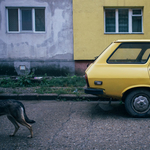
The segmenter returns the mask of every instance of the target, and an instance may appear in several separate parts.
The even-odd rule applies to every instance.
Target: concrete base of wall
[[[88,68],[86,67],[94,61],[92,60],[76,60],[75,63],[75,74],[78,75],[84,75],[85,74],[85,70]]]
[[[59,76],[74,75],[75,73],[75,62],[73,61],[60,60],[52,61],[42,61],[38,60],[40,61],[0,61],[0,75],[23,75],[27,73],[28,74],[32,72],[34,72],[35,75],[42,75],[40,76],[47,74],[49,76]]]
[[[10,76],[17,75],[21,75],[28,74],[32,72],[34,72],[35,75],[42,76],[46,74],[49,76],[60,76],[75,75],[73,74],[80,75],[84,75],[85,73],[85,71],[88,65],[94,61],[90,60],[85,61],[87,60],[72,61],[62,60],[46,61],[42,61],[38,60],[34,61],[21,61],[17,60],[19,61],[0,61],[0,75],[12,75]]]

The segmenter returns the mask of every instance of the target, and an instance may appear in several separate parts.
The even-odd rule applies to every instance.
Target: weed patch
[[[38,86],[47,87],[82,87],[86,85],[85,79],[82,77],[77,76],[57,77],[52,77],[50,78],[46,76],[46,75],[39,80],[34,80],[34,74],[30,74],[32,75],[26,75],[17,77],[16,79],[12,79],[9,77],[2,78],[0,81],[0,87],[11,87],[15,88],[16,87],[34,87]]]
[[[16,94],[22,94],[22,92],[14,91],[11,93]]]
[[[46,85],[50,87],[81,87],[85,86],[86,83],[84,78],[82,77],[73,77],[75,78],[69,77],[56,77],[58,78],[53,77],[52,79],[48,80],[47,80],[43,83],[41,84]]]
[[[15,89],[12,92],[14,94],[21,94],[16,89],[16,88],[20,88],[25,90],[27,88],[35,88],[35,90],[34,92],[39,94],[50,93],[55,93],[59,95],[62,94],[72,94],[79,95],[84,93],[83,88],[86,84],[85,78],[77,76],[58,77],[47,77],[46,75],[41,78],[38,80],[33,73],[31,73],[33,74],[16,77],[10,78],[12,77],[4,77],[0,79],[0,87],[5,88],[11,88]],[[0,93],[5,93],[2,91],[0,91]],[[20,92],[24,93],[22,91]]]
[[[59,87],[54,87],[56,88],[52,87],[41,87],[35,90],[35,92],[39,94],[43,94],[46,93],[50,94],[54,94],[54,93],[59,95],[62,94],[73,94],[77,95],[84,94],[83,92],[83,88],[80,88],[80,90],[76,90],[78,91],[75,90],[79,88],[74,88],[68,87],[69,88]]]
[[[3,94],[5,92],[1,90],[0,93],[1,94]]]

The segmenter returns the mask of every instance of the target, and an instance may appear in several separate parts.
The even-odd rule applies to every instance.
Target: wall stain
[[[70,8],[71,5],[72,7],[72,0],[35,0],[38,2],[47,2],[50,8],[52,15],[53,17],[55,10],[56,9],[61,9]]]
[[[13,63],[1,63],[0,61],[0,75],[17,75],[17,71],[16,73],[14,66],[13,65]]]
[[[23,61],[32,63],[29,70],[35,70],[35,74],[44,75],[44,74],[58,76],[62,75],[64,76],[68,74],[74,74],[73,46],[73,38],[72,15],[72,0],[32,0],[42,4],[43,2],[47,3],[46,9],[48,18],[46,24],[48,28],[45,33],[40,35],[38,33],[35,37],[35,34],[5,34],[0,40],[0,75],[16,75],[17,73],[14,63],[16,60],[21,62]],[[0,30],[3,22],[1,9],[0,11]],[[0,0],[0,4],[4,0]],[[18,62],[19,65],[22,64]]]

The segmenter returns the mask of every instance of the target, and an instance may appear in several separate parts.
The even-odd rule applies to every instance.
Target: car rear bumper
[[[99,95],[103,95],[103,89],[97,89],[88,88],[84,89],[84,91],[86,94]]]

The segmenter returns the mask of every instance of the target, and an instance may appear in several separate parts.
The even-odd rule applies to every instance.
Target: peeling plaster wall
[[[73,40],[72,5],[72,0],[12,0],[0,0],[0,74],[7,74],[10,64],[11,64],[11,67],[14,66],[14,74],[22,74],[18,67],[23,64],[31,64],[26,68],[28,68],[27,72],[34,70],[38,74],[47,73],[49,69],[53,70],[58,71],[58,75],[61,75],[60,70],[65,70],[64,74],[73,74],[75,69],[73,57]],[[45,33],[7,33],[7,27],[6,8],[11,6],[22,7],[45,7]]]

